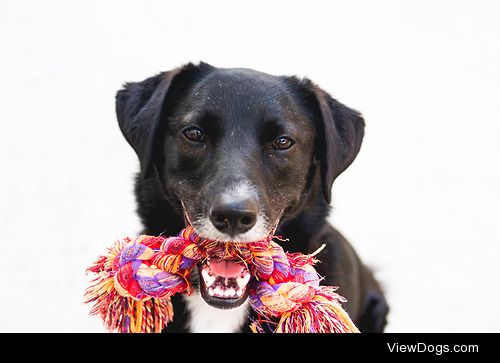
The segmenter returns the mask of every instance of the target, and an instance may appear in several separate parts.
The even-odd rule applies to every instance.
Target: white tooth
[[[202,275],[206,282],[210,277],[210,276],[207,270],[205,269],[202,270]]]
[[[241,297],[242,295],[242,289],[238,288],[236,291],[236,295],[237,297]]]
[[[210,296],[214,296],[214,290],[211,286],[208,290],[208,292]]]
[[[237,280],[238,285],[242,288],[245,287],[250,279],[250,275],[246,273],[244,277],[238,277]]]
[[[227,296],[225,297],[234,297],[235,293],[235,292],[234,288],[228,288],[226,291],[225,295]]]
[[[219,287],[221,286],[216,286],[214,290],[214,294],[220,296],[224,296],[224,291]]]
[[[214,283],[216,278],[215,277],[210,275],[207,270],[202,270],[202,275],[206,285],[209,286],[210,286]]]

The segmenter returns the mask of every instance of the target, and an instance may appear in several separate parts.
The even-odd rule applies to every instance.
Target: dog
[[[144,227],[143,235],[175,235],[189,224],[204,238],[229,242],[259,241],[274,233],[290,240],[283,245],[287,252],[311,253],[326,243],[326,247],[319,255],[318,273],[324,278],[321,284],[339,286],[339,293],[347,299],[344,307],[361,332],[384,332],[389,309],[383,290],[370,269],[364,265],[348,241],[327,222],[333,182],[354,160],[360,148],[364,133],[364,119],[359,112],[344,105],[307,78],[301,79],[294,76],[275,76],[244,68],[218,68],[200,61],[160,73],[141,82],[126,83],[116,94],[116,114],[121,132],[138,156],[141,168],[135,179],[136,209]],[[249,324],[255,317],[248,304],[247,298],[253,280],[244,266],[232,261],[217,261],[208,259],[192,275],[193,294],[172,297],[175,315],[164,331],[171,332],[249,332]]]

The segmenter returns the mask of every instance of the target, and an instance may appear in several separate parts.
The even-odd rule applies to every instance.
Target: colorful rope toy
[[[251,287],[249,298],[250,305],[257,313],[258,317],[250,325],[252,332],[264,332],[271,324],[274,332],[295,333],[326,333],[359,332],[339,303],[347,301],[336,292],[337,287],[319,285],[320,278],[313,266],[318,261],[311,255],[285,253],[280,245],[272,240],[281,238],[273,236],[263,241],[247,243],[228,243],[206,240],[197,235],[192,227],[187,227],[176,237],[158,237],[142,235],[132,239],[128,238],[117,241],[104,256],[100,256],[87,271],[97,275],[85,292],[85,303],[94,303],[90,314],[100,316],[108,330],[123,332],[160,332],[173,318],[173,310],[170,297],[178,293],[191,294],[190,274],[198,262],[213,259],[239,261],[246,266],[255,280]]]

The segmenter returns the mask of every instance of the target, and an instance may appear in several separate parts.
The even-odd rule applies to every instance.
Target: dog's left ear
[[[365,124],[361,113],[342,104],[308,79],[299,79],[295,77],[287,78],[288,83],[292,85],[299,95],[300,100],[309,110],[316,123],[317,133],[316,158],[320,164],[324,198],[327,203],[331,203],[331,189],[334,181],[353,161],[359,152],[363,138]]]

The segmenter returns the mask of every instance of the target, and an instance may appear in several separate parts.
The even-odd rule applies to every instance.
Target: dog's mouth
[[[243,261],[222,259],[215,257],[210,257],[198,264],[199,278],[199,287],[201,295],[208,304],[214,307],[224,309],[231,309],[239,306],[247,300],[254,281],[247,266]],[[184,204],[181,199],[185,226],[193,226]],[[283,213],[282,210],[269,232],[270,237],[274,234]],[[222,243],[231,243],[231,241],[218,241]]]
[[[225,309],[235,308],[245,302],[248,297],[250,290],[250,286],[251,276],[250,272],[243,262],[237,261],[227,260],[207,259],[204,263],[200,263],[198,267],[200,278],[200,289],[201,295],[208,304],[215,307]]]

